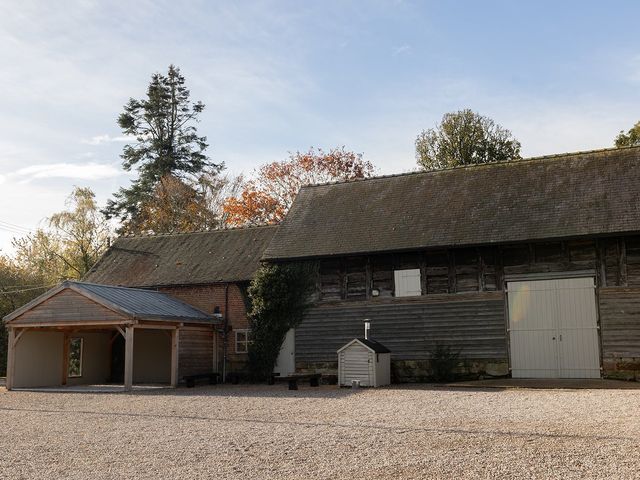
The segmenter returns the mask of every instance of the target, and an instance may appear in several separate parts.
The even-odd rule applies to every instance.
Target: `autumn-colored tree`
[[[122,232],[128,234],[164,234],[180,232],[205,231],[220,228],[226,226],[226,215],[223,211],[224,201],[229,197],[238,195],[243,181],[241,176],[221,175],[215,170],[205,172],[195,180],[182,179],[172,175],[164,175],[156,185],[149,199],[142,203],[138,214],[121,228]]]
[[[255,179],[248,181],[239,196],[228,198],[224,205],[224,211],[228,216],[228,223],[235,226],[269,224],[277,223],[284,218],[300,188],[304,185],[334,181],[350,181],[371,176],[375,169],[370,162],[363,160],[362,155],[348,151],[343,147],[332,149],[328,152],[312,148],[306,152],[295,152],[286,160],[269,163],[259,168]]]
[[[162,177],[155,187],[151,198],[142,204],[138,215],[131,220],[127,226],[127,232],[141,234],[156,233],[168,233],[203,230],[208,230],[217,226],[217,220],[215,214],[208,209],[203,196],[193,187],[175,176],[169,174]]]

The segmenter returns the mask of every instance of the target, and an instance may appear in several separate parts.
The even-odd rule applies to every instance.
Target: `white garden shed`
[[[340,386],[351,386],[354,380],[359,382],[360,386],[365,386],[376,387],[390,384],[390,358],[391,352],[383,345],[375,341],[365,338],[355,338],[338,350],[338,373]]]

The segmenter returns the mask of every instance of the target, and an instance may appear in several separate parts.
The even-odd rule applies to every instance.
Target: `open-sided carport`
[[[197,326],[214,328],[214,318],[207,314],[177,299],[156,291],[67,281],[52,289],[4,318],[9,333],[6,389],[104,383],[120,380],[129,391],[134,383],[167,383],[175,387],[178,382],[180,328]]]

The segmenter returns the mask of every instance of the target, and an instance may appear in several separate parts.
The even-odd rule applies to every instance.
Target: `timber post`
[[[12,390],[14,382],[15,368],[15,346],[16,342],[15,333],[15,328],[8,328],[8,344],[7,361],[6,384],[6,390]]]
[[[134,331],[134,325],[127,325],[125,331],[125,357],[124,380],[124,391],[131,391],[133,382],[133,375]]]
[[[179,327],[177,327],[171,331],[171,387],[176,388],[178,385],[179,354]]]

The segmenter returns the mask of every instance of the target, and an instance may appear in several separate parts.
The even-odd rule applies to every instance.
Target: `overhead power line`
[[[22,235],[30,233],[34,230],[14,224],[13,223],[0,220],[0,229],[13,233],[22,234]]]
[[[49,288],[57,284],[52,284],[50,285],[44,285],[36,287],[16,290],[4,291],[0,290],[0,295],[4,295],[18,293],[22,293],[24,292],[36,290]]]

